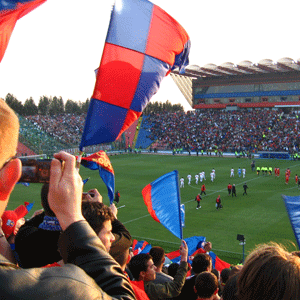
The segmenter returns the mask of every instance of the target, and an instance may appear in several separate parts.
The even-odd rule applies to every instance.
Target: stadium
[[[263,61],[258,64],[242,63],[237,66],[230,65],[197,67],[188,65],[185,75],[180,75],[175,70],[171,75],[185,97],[192,103],[194,111],[186,112],[152,112],[143,115],[128,128],[116,142],[87,147],[85,151],[88,155],[103,149],[107,152],[115,171],[116,187],[121,193],[121,204],[125,206],[120,211],[119,215],[136,240],[145,240],[149,243],[162,246],[168,251],[174,251],[178,242],[167,230],[150,218],[141,194],[142,189],[148,184],[169,171],[177,169],[180,177],[185,178],[185,187],[181,189],[181,203],[185,204],[186,218],[184,237],[203,236],[213,244],[213,251],[224,260],[234,264],[242,261],[244,256],[259,243],[274,241],[284,244],[291,250],[295,250],[296,242],[281,195],[299,196],[298,185],[294,180],[299,168],[298,156],[299,144],[298,121],[300,65],[288,59],[283,59],[276,63]],[[78,154],[78,145],[83,128],[85,114],[66,114],[19,116],[21,125],[18,155],[30,157],[35,154],[41,157],[51,157],[54,151],[63,150],[73,154]],[[80,171],[83,178],[90,178],[86,185],[85,190],[97,187],[107,204],[107,191],[98,174],[82,167]],[[31,184],[28,188],[18,185],[13,195],[15,201],[31,201],[32,194],[39,195],[40,184]],[[206,173],[206,184],[207,194],[203,198],[200,212],[196,214],[196,204],[194,200],[201,187],[195,183],[194,175],[203,171]],[[257,176],[256,166],[263,167],[281,168],[281,175],[278,179],[273,175]],[[227,194],[227,183],[235,184],[237,188],[237,201]],[[216,213],[215,209],[215,200],[220,194],[224,208]],[[293,171],[288,186],[284,180],[284,172],[288,167]],[[236,238],[239,233],[246,237],[246,244],[243,248]],[[246,180],[249,187],[248,196],[242,196],[242,187]],[[237,172],[238,168],[246,168],[245,178],[239,176]],[[212,183],[209,175],[213,167],[216,171],[216,178]],[[192,174],[191,185],[187,184],[187,174]],[[235,178],[229,177],[231,167],[235,170]],[[256,165],[255,170],[250,166],[253,161]]]
[[[0,255],[1,299],[112,299],[145,300],[171,299],[226,300],[272,300],[300,298],[300,230],[299,226],[300,154],[299,114],[300,96],[300,60],[285,57],[277,60],[263,59],[256,63],[246,59],[236,64],[229,62],[200,66],[188,63],[192,57],[191,38],[195,41],[197,52],[202,50],[226,55],[241,52],[244,37],[249,51],[260,50],[262,45],[273,47],[272,41],[286,49],[297,48],[277,18],[275,10],[284,16],[288,4],[272,7],[268,4],[242,6],[220,1],[207,10],[204,3],[184,3],[188,13],[184,14],[180,4],[179,14],[189,19],[188,31],[162,8],[147,0],[116,0],[109,8],[110,17],[100,63],[97,45],[101,29],[94,25],[96,34],[84,26],[95,17],[85,11],[96,12],[89,3],[57,3],[44,0],[0,0],[0,63],[7,51],[14,62],[4,61],[10,68],[1,72],[8,79],[11,69],[15,80],[2,81],[0,107],[0,222]],[[17,55],[7,46],[18,21],[41,5],[46,11],[32,24],[34,29],[43,29],[38,39],[36,30],[25,30],[19,45]],[[168,74],[192,109],[186,112],[181,104],[155,102],[153,96],[163,89],[162,81]],[[31,91],[40,97],[37,105],[31,96],[22,102],[17,98]],[[57,86],[68,89],[68,83],[75,98],[62,96]],[[83,102],[83,96],[95,79],[94,92]],[[46,83],[61,96],[49,96],[50,92],[42,83]],[[73,32],[77,44],[69,51],[64,43],[71,44]],[[290,18],[289,27],[298,28],[292,24],[294,10],[287,13]],[[80,45],[84,47],[79,56],[71,56]],[[65,76],[63,70],[69,58],[72,63]],[[34,77],[34,61],[39,65],[38,77]],[[97,64],[91,68],[88,61],[93,65],[93,49],[97,57]],[[55,74],[51,79],[49,63],[55,67]],[[97,19],[104,28],[102,15],[97,13]],[[80,30],[69,22],[72,15]],[[275,22],[267,21],[265,9]],[[48,33],[42,22],[52,25]],[[247,20],[247,15],[255,18],[255,24]],[[263,34],[263,43],[259,39],[257,29]],[[37,48],[29,36],[40,42]],[[169,1],[170,13],[176,3]],[[50,42],[48,35],[55,36],[55,42]],[[55,14],[51,13],[49,3],[53,4]],[[45,15],[57,18],[49,22]],[[50,47],[51,54],[47,56],[45,49]],[[45,37],[47,42],[46,48],[41,41]],[[59,33],[63,33],[63,40],[59,41]],[[33,57],[25,53],[28,47]],[[68,12],[60,10],[65,4]],[[76,5],[81,6],[77,16]],[[16,78],[22,77],[21,85]]]

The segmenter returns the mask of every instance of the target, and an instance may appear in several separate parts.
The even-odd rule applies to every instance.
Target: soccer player
[[[191,178],[192,178],[191,174],[188,174],[187,178],[188,180],[188,185],[192,184],[191,183]]]
[[[180,188],[184,188],[184,179],[185,178],[181,177],[180,182]]]
[[[199,175],[197,173],[195,176],[195,181],[197,185],[199,180]]]
[[[201,208],[200,203],[200,202],[202,199],[201,194],[200,196],[199,192],[195,199],[196,202],[197,200],[197,205],[196,209],[197,209]]]
[[[211,181],[212,183],[214,180],[214,173],[212,172],[210,173]]]
[[[201,195],[204,193],[206,196],[206,188],[204,183],[201,187]]]
[[[244,167],[242,170],[243,178],[245,178],[246,170]]]
[[[296,173],[295,178],[295,183],[298,184],[298,175]]]
[[[228,195],[230,196],[232,188],[232,185],[229,183],[227,187],[228,191]]]
[[[240,167],[238,169],[238,176],[241,177],[241,175],[242,171]]]
[[[247,191],[248,187],[246,183],[243,185],[244,192],[243,195],[245,195],[246,194],[247,196]]]
[[[236,188],[235,184],[233,184],[232,189],[232,197],[235,196],[236,198]]]
[[[217,210],[222,208],[221,203],[221,199],[219,194],[216,200],[216,208]]]
[[[234,169],[232,168],[231,170],[230,177],[234,177]]]
[[[200,172],[199,175],[200,178],[200,182],[202,182],[204,178],[204,176],[203,172]]]

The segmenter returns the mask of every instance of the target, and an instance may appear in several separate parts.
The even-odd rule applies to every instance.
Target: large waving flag
[[[114,175],[114,171],[110,161],[107,155],[104,151],[100,151],[98,152],[86,157],[82,157],[81,162],[83,166],[92,170],[99,170],[99,174],[106,186],[108,191],[108,196],[111,204],[113,203],[114,197],[115,180]]]
[[[5,52],[12,33],[16,23],[22,17],[27,14],[38,6],[45,2],[46,0],[0,0],[0,62],[1,62]]]
[[[158,90],[162,79],[172,70],[178,67],[181,72],[187,64],[190,46],[189,36],[180,24],[159,7],[146,0],[116,0],[113,8],[108,32],[100,66],[96,75],[96,83],[89,107],[80,147],[81,152],[85,146],[114,141],[139,117],[151,98]]]
[[[175,170],[162,176],[146,186],[142,191],[143,198],[146,205],[150,214],[154,220],[160,223],[172,233],[177,237],[181,239],[183,238],[182,227],[180,200],[180,196],[178,182],[178,172],[179,171]]]
[[[298,246],[299,250],[300,248],[300,196],[290,196],[282,195],[285,205],[290,221]]]

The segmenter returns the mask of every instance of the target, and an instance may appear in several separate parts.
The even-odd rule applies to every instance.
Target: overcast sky
[[[31,97],[38,103],[40,96],[61,96],[65,101],[69,99],[84,101],[92,95],[95,82],[95,76],[94,71],[99,65],[109,22],[112,0],[48,0],[47,2],[18,21],[3,59],[0,66],[0,97],[4,98],[10,92],[22,102]],[[189,63],[203,66],[208,63],[213,63],[217,65],[227,62],[239,63],[243,60],[249,60],[255,63],[265,58],[269,58],[275,61],[284,57],[290,57],[295,60],[300,59],[299,17],[300,1],[292,0],[281,1],[257,0],[248,1],[228,0],[187,0],[183,1],[165,0],[151,1],[161,7],[179,22],[188,32],[192,44]],[[160,89],[151,101],[164,101],[169,100],[173,103],[181,103],[186,109],[190,108],[186,101],[169,75],[163,81]]]

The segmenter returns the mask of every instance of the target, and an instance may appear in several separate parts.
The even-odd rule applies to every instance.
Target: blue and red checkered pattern
[[[81,151],[85,146],[114,141],[139,117],[151,98],[158,90],[162,79],[172,70],[177,67],[182,71],[187,64],[190,46],[189,36],[180,24],[159,7],[146,0],[116,0],[112,13],[105,45],[100,66],[96,75],[96,82],[89,108],[80,146]]]

